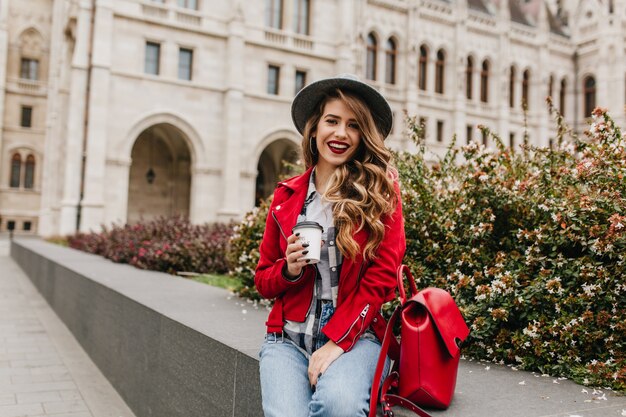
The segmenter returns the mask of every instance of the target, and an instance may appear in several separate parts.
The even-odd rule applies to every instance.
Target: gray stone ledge
[[[258,352],[264,336],[267,311],[230,295],[227,291],[166,274],[140,270],[127,265],[113,263],[103,258],[33,239],[19,239],[11,243],[11,254],[103,373],[138,417],[262,416],[258,372]],[[587,417],[623,416],[626,411],[626,397],[604,390],[596,392],[568,381],[488,363],[462,360],[459,369],[455,397],[448,411],[432,410],[433,416],[494,417],[566,417],[576,415]],[[397,417],[415,416],[406,410],[396,409]]]

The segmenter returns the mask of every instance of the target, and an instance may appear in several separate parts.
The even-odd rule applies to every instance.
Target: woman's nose
[[[346,135],[346,126],[343,124],[339,124],[336,129],[335,134],[338,137],[345,137]]]

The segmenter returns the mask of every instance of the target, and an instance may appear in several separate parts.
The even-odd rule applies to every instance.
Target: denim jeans
[[[260,373],[263,408],[265,417],[319,417],[368,416],[371,385],[381,347],[378,341],[367,339],[359,339],[352,350],[343,354],[333,362],[319,379],[315,391],[311,388],[308,377],[308,357],[288,339],[269,334],[260,352]],[[386,361],[385,374],[388,372],[389,360]]]

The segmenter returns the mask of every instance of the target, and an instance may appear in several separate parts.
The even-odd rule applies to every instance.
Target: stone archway
[[[291,175],[293,170],[289,164],[295,164],[299,158],[299,152],[298,148],[293,141],[286,139],[280,139],[273,142],[266,147],[260,155],[257,167],[257,175],[255,193],[255,205],[258,206],[263,198],[264,200],[272,194],[278,181],[283,178]]]
[[[178,215],[189,216],[191,180],[191,153],[184,135],[179,129],[170,124],[162,123],[150,127],[141,132],[134,143],[131,153],[132,162],[129,175],[127,222],[132,223],[142,219],[152,219],[156,217]]]

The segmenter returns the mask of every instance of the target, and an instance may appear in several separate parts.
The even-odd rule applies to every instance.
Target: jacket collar
[[[313,166],[306,170],[303,174],[291,178],[281,182],[279,184],[288,188],[292,191],[300,190],[303,188],[308,190],[308,182],[309,184],[311,174],[315,166]]]

